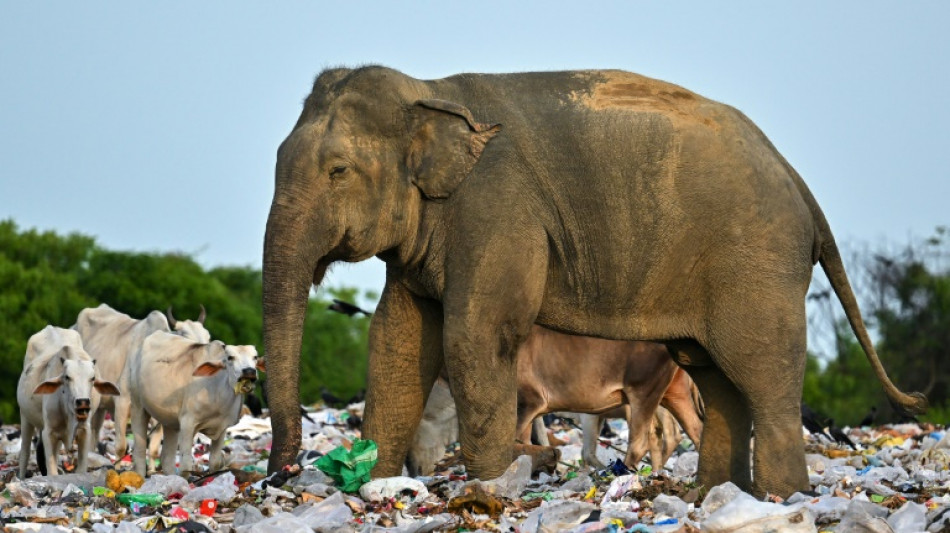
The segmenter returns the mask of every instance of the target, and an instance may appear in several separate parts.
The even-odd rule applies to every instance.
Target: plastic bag
[[[243,525],[233,530],[237,533],[313,533],[313,529],[303,520],[290,513],[282,512],[270,517],[252,524]]]
[[[354,439],[350,451],[341,446],[331,451],[316,462],[316,466],[322,471],[334,479],[335,483],[345,492],[356,492],[362,484],[370,481],[370,471],[377,461],[377,444],[371,440]]]
[[[423,483],[410,477],[397,476],[393,477],[376,479],[362,485],[359,490],[360,496],[367,501],[378,502],[388,498],[398,498],[399,496],[408,494],[412,496],[412,502],[420,501],[429,495],[428,491]]]
[[[332,530],[341,527],[353,518],[353,513],[345,501],[342,493],[338,492],[330,497],[316,504],[307,504],[299,506],[293,510],[292,514],[304,522],[314,530]]]
[[[926,509],[924,505],[908,501],[899,509],[890,515],[887,519],[887,523],[896,531],[923,531],[927,528]]]
[[[528,455],[521,455],[516,459],[502,475],[494,479],[480,482],[484,488],[488,493],[513,499],[518,498],[527,486],[531,478],[532,469],[532,458]]]
[[[184,495],[188,493],[192,490],[188,482],[182,477],[175,475],[166,475],[154,474],[146,480],[144,484],[137,490],[144,493],[157,493],[168,496],[176,493]]]
[[[531,512],[519,528],[523,531],[555,533],[569,529],[583,522],[597,506],[592,504],[578,501],[565,501],[545,502]]]
[[[193,489],[181,499],[181,503],[189,503],[198,506],[202,500],[213,499],[223,503],[228,503],[233,499],[237,492],[234,475],[229,471],[215,478],[211,483],[204,486]]]
[[[704,512],[711,515],[713,513],[736,498],[744,492],[732,482],[726,482],[710,489],[701,506]]]
[[[653,508],[655,515],[654,521],[659,522],[667,518],[681,519],[686,517],[689,509],[689,505],[677,496],[662,494],[658,494],[653,502]]]
[[[703,522],[703,531],[711,533],[744,533],[772,531],[795,532],[815,532],[814,518],[811,512],[800,504],[794,504],[788,506],[760,501],[745,493],[740,493],[737,497],[720,507]]]

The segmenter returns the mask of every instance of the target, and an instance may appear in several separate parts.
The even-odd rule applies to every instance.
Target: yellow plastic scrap
[[[589,500],[593,499],[593,498],[596,493],[596,487],[591,487],[591,488],[585,496],[584,498],[585,500]]]
[[[904,443],[905,439],[903,437],[899,437],[887,435],[881,437],[874,441],[874,445],[878,447],[882,447],[889,446],[889,447],[900,446]]]
[[[846,450],[832,449],[826,449],[822,451],[824,455],[830,458],[841,458],[850,456],[850,452]]]
[[[107,487],[116,493],[121,493],[128,487],[139,489],[144,483],[144,479],[138,474],[133,471],[127,471],[120,473],[114,470],[109,470],[106,474],[106,483]]]

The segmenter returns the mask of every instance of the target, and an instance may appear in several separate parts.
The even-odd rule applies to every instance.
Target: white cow
[[[25,478],[31,450],[31,441],[35,431],[40,430],[46,457],[37,457],[37,463],[45,461],[48,474],[55,475],[57,471],[57,458],[60,443],[65,444],[68,453],[74,440],[78,441],[77,473],[87,472],[87,457],[92,441],[89,417],[96,412],[100,402],[100,395],[118,395],[119,391],[113,383],[98,379],[95,362],[83,348],[80,336],[76,331],[48,326],[29,339],[24,360],[24,368],[18,383],[17,392],[21,421],[21,445],[19,469],[20,478]]]
[[[92,422],[93,434],[98,437],[106,411],[112,412],[115,425],[116,455],[121,458],[127,453],[126,427],[129,421],[131,406],[126,368],[129,355],[139,349],[147,336],[157,331],[175,332],[184,337],[200,342],[206,343],[210,341],[210,335],[203,323],[206,314],[203,306],[198,321],[187,320],[175,321],[170,306],[166,315],[154,310],[145,318],[140,320],[115,310],[104,303],[96,308],[88,308],[81,311],[73,328],[80,333],[86,351],[96,359],[102,378],[117,384],[119,396],[103,398],[102,405]]]
[[[134,437],[133,460],[135,471],[142,475],[146,473],[146,437],[148,417],[153,417],[161,424],[164,431],[164,441],[161,461],[163,473],[174,474],[176,450],[181,454],[181,472],[184,476],[193,471],[192,448],[196,432],[200,432],[211,438],[210,465],[213,471],[223,467],[223,447],[225,430],[238,421],[244,394],[252,390],[257,378],[257,369],[263,370],[263,360],[258,359],[256,348],[252,346],[227,346],[221,342],[197,343],[173,334],[158,331],[146,338],[140,350],[131,356],[129,362],[132,405],[132,429]]]

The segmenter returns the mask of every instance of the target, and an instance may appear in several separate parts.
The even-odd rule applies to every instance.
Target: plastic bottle
[[[164,497],[162,494],[154,493],[139,493],[133,494],[127,493],[117,494],[117,500],[121,503],[128,505],[132,503],[138,503],[146,505],[156,505],[160,504],[164,501]]]

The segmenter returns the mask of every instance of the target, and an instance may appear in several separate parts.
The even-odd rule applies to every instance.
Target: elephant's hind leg
[[[752,419],[744,397],[720,369],[715,366],[693,366],[686,369],[699,389],[705,404],[705,418],[699,450],[700,457],[698,479],[707,489],[730,480],[745,491],[750,491],[752,487],[750,468],[750,444]]]
[[[804,373],[806,343],[804,305],[800,309],[785,305],[770,308],[761,306],[739,316],[733,316],[730,324],[736,325],[736,331],[725,327],[719,329],[717,352],[709,351],[741,395],[752,419],[755,437],[752,494],[761,497],[768,493],[786,497],[795,492],[809,489],[800,414],[800,406]],[[716,415],[710,414],[710,398],[700,384],[708,418]],[[708,419],[702,436],[704,447],[710,423]]]

